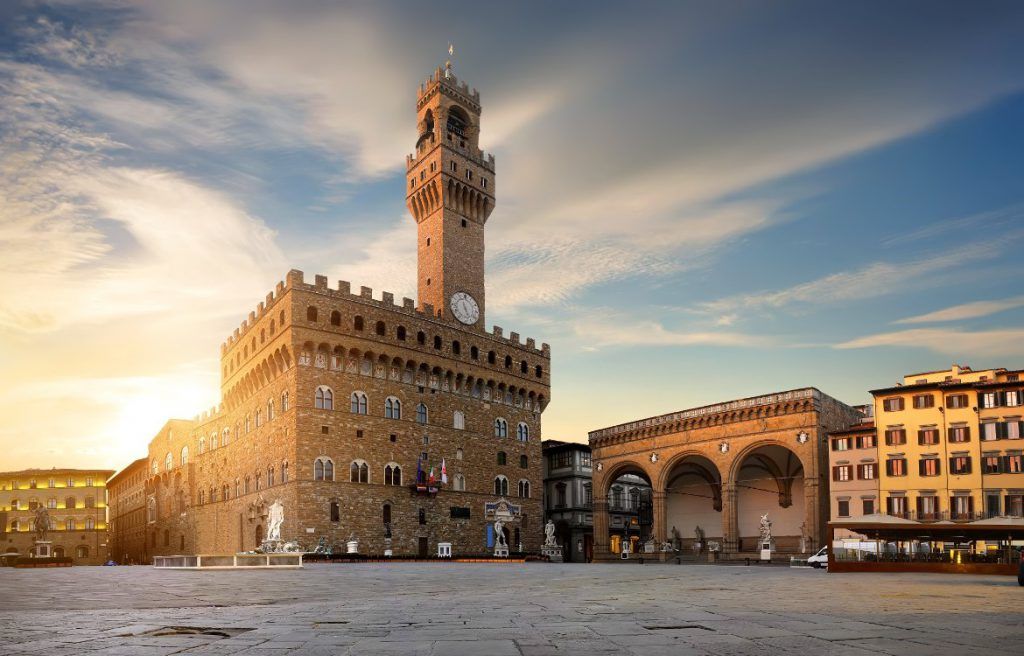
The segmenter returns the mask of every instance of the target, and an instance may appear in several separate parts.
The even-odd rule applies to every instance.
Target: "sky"
[[[404,156],[415,147],[415,88],[455,49],[454,72],[480,91],[483,107],[480,144],[497,159],[497,205],[487,224],[487,322],[552,345],[552,390],[542,437],[584,442],[588,431],[636,418],[807,385],[855,405],[906,374],[961,365],[1024,368],[1024,4],[1013,2],[612,2],[416,3],[262,2],[0,2],[0,467],[123,466],[139,456],[167,417],[192,417],[219,402],[219,345],[291,268],[415,298],[415,225],[404,205]]]

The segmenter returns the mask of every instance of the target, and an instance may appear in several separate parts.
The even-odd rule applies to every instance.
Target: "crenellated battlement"
[[[267,294],[266,300],[258,304],[256,310],[249,313],[248,317],[221,345],[222,357],[246,337],[248,330],[257,324],[289,290],[313,292],[341,301],[355,302],[387,311],[397,312],[416,318],[459,328],[464,326],[438,316],[433,306],[429,304],[418,307],[413,299],[404,296],[398,304],[392,292],[382,292],[379,300],[374,297],[372,288],[361,286],[356,294],[349,281],[338,280],[336,288],[330,287],[327,276],[316,274],[313,283],[305,282],[304,271],[293,269],[287,273],[284,281],[277,283],[274,291]],[[522,341],[519,333],[511,332],[506,338],[502,327],[494,325],[489,333],[485,331],[484,335],[494,341],[550,359],[550,347],[546,342],[537,348],[535,339],[531,338]]]
[[[478,113],[480,109],[480,95],[477,89],[469,87],[466,82],[459,82],[457,76],[450,72],[446,77],[444,67],[439,66],[432,74],[427,77],[424,83],[419,86],[417,93],[417,107],[427,101],[442,85],[448,88],[449,92],[461,97],[465,101],[472,105]]]

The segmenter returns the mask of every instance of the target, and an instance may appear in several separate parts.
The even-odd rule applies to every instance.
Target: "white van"
[[[818,552],[807,559],[807,563],[814,568],[828,567],[828,546],[821,548]]]

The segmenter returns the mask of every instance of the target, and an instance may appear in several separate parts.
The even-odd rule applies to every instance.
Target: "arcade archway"
[[[709,542],[723,543],[722,507],[722,477],[716,465],[709,459],[701,455],[691,454],[670,463],[664,478],[666,539],[684,553],[697,552],[696,543],[700,543],[699,551],[707,551]]]
[[[654,536],[654,516],[652,482],[644,470],[638,467],[625,466],[614,473],[607,487],[605,495],[608,520],[608,543],[611,554],[618,555],[627,550],[631,553],[636,553],[642,549],[644,544]]]
[[[762,445],[745,454],[735,467],[733,477],[736,493],[736,515],[738,535],[738,552],[753,552],[758,549],[761,516],[767,515],[772,524],[771,529],[776,553],[799,553],[801,549],[801,536],[807,532],[804,479],[804,468],[798,456],[787,448],[777,445]]]

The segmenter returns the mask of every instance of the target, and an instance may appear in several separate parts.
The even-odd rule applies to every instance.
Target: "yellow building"
[[[1020,517],[1024,514],[1024,470],[1022,466],[1024,390],[1019,371],[992,369],[976,371],[966,366],[954,365],[948,370],[906,375],[902,384],[893,387],[873,390],[880,466],[879,493],[882,513],[919,521],[965,521],[1006,515]]]
[[[29,555],[35,543],[34,522],[37,508],[45,506],[51,525],[45,539],[51,543],[54,556],[72,558],[75,564],[102,564],[107,558],[107,515],[106,480],[114,473],[109,470],[56,468],[47,470],[33,469],[0,473],[0,554]]]

